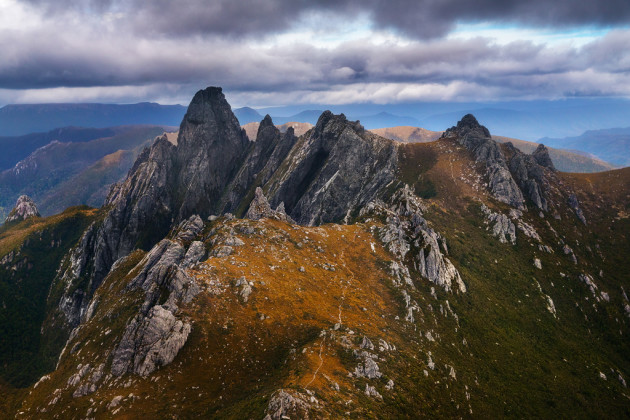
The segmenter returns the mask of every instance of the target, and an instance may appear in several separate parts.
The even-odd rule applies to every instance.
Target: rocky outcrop
[[[491,193],[497,200],[519,209],[525,209],[523,194],[512,177],[505,157],[500,147],[491,137],[489,130],[485,127],[480,125],[473,115],[467,113],[457,124],[457,125],[446,130],[441,138],[454,138],[461,144],[471,151],[477,162],[481,162],[485,164],[489,187]]]
[[[391,253],[395,255],[399,262],[393,265],[397,268],[392,272],[402,274],[403,278],[409,279],[406,283],[411,283],[408,270],[412,268],[425,278],[448,291],[466,292],[466,288],[458,271],[446,256],[448,252],[445,239],[431,228],[423,216],[423,209],[422,200],[414,194],[407,184],[392,196],[389,206],[379,200],[372,202],[361,211],[362,216],[374,215],[386,217],[386,225],[380,229],[380,238]],[[401,271],[401,263],[405,267]]]
[[[280,203],[277,209],[273,210],[263,193],[262,188],[257,187],[255,191],[255,195],[249,207],[246,218],[253,220],[259,220],[263,218],[267,218],[294,223],[294,222],[285,212],[284,207],[284,203]]]
[[[488,223],[491,224],[493,236],[497,237],[501,243],[510,243],[515,246],[516,242],[516,227],[509,217],[503,214],[491,211],[488,207],[482,204],[481,209],[486,217]]]
[[[150,148],[145,149],[136,160],[125,181],[113,187],[104,206],[108,211],[100,224],[91,227],[89,240],[83,240],[73,252],[76,260],[89,261],[89,264],[75,265],[77,269],[70,272],[66,271],[54,281],[67,290],[73,290],[72,295],[64,294],[59,302],[68,307],[78,308],[77,312],[84,311],[94,291],[109,272],[114,261],[129,254],[135,248],[149,249],[169,232],[173,224],[198,213],[205,217],[215,212],[220,206],[220,199],[231,178],[235,175],[244,159],[249,143],[220,88],[209,88],[196,93],[180,126],[177,147],[167,140],[165,135],[157,138]],[[67,320],[67,324],[74,328],[75,318]],[[77,284],[90,285],[77,288]]]
[[[355,350],[354,354],[357,359],[363,360],[357,366],[354,371],[353,375],[358,378],[376,379],[382,376],[378,365],[375,360],[377,356],[371,353],[364,351],[359,352]]]
[[[32,217],[40,217],[40,214],[35,204],[29,196],[25,195],[21,195],[18,199],[15,206],[9,214],[5,220],[5,223],[25,220]]]
[[[314,398],[298,392],[294,390],[288,390],[280,389],[273,394],[269,401],[264,420],[277,420],[294,418],[309,419],[309,413],[313,410],[310,401],[314,401]]]
[[[535,150],[538,152],[538,157],[526,154],[517,149],[510,142],[503,145],[507,149],[510,156],[509,161],[509,168],[514,178],[525,196],[535,204],[537,208],[544,211],[548,211],[548,202],[546,197],[548,196],[549,183],[545,174],[545,167],[538,164],[538,160],[544,161],[547,159],[551,162],[545,147],[544,151],[539,148]]]
[[[129,325],[116,350],[112,364],[112,374],[119,376],[130,371],[142,376],[147,376],[158,367],[171,363],[186,341],[191,330],[191,325],[178,319],[169,311],[157,304],[144,316],[136,316]]]
[[[542,166],[555,171],[556,169],[549,154],[549,150],[544,144],[540,144],[535,150],[532,154],[533,159],[534,158],[538,165]]]
[[[240,216],[242,207],[248,204],[247,199],[251,196],[252,188],[264,185],[277,170],[297,140],[291,127],[285,133],[281,133],[273,123],[268,114],[260,124],[255,141],[250,146],[249,152],[245,161],[240,168],[234,179],[230,184],[225,195],[222,200],[222,211],[235,213]]]
[[[487,128],[479,124],[473,115],[468,114],[461,119],[456,126],[450,128],[443,134],[442,138],[453,138],[472,152],[476,160],[485,164],[490,192],[499,201],[521,210],[525,209],[525,198],[531,200],[538,209],[548,211],[548,194],[549,184],[545,171],[551,171],[555,170],[547,149],[544,145],[540,145],[532,155],[525,154],[516,148],[510,143],[503,144],[503,148],[492,139]]]
[[[568,204],[570,208],[574,211],[578,219],[585,225],[587,224],[586,218],[585,217],[579,205],[579,202],[576,195],[575,194],[571,194],[568,199]]]
[[[73,251],[74,259],[91,263],[74,265],[74,269],[59,276],[56,281],[72,293],[61,298],[64,306],[76,308],[75,313],[84,312],[92,294],[108,273],[114,261],[129,254],[135,248],[149,249],[166,235],[174,224],[198,213],[202,219],[210,215],[234,211],[241,217],[256,196],[255,187],[263,186],[278,217],[282,217],[282,207],[291,218],[300,223],[309,225],[350,219],[365,204],[375,198],[385,186],[394,179],[397,157],[395,143],[366,132],[360,124],[347,121],[345,117],[325,112],[314,129],[298,143],[291,129],[282,135],[267,115],[260,125],[256,142],[250,142],[241,129],[220,88],[209,88],[196,93],[180,126],[177,145],[173,145],[165,136],[157,138],[151,147],[141,153],[125,181],[113,187],[105,205],[108,210],[101,223],[92,227],[88,237]],[[66,323],[74,328],[78,317],[73,315]]]
[[[174,187],[180,192],[175,201],[177,220],[182,220],[194,214],[198,214],[203,218],[220,211],[220,201],[227,187],[242,166],[250,149],[251,145],[220,88],[211,87],[196,93],[180,126],[175,162],[176,168]]]
[[[138,314],[128,324],[119,343],[114,352],[111,368],[113,374],[117,376],[130,372],[143,376],[147,376],[160,366],[164,366],[173,360],[185,343],[192,328],[189,322],[178,318],[179,305],[188,303],[199,293],[200,287],[183,269],[205,252],[199,249],[201,242],[195,240],[187,251],[181,243],[165,239],[156,245],[141,261],[134,270],[139,270],[137,275],[127,286],[127,290],[143,289],[145,297]],[[198,216],[192,216],[186,225],[194,225]]]

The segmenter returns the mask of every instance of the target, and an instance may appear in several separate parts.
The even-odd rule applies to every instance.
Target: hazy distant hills
[[[383,128],[369,130],[383,137],[401,142],[424,142],[435,141],[441,136],[442,132],[440,131],[433,131],[418,127],[406,126],[399,126],[395,127]]]
[[[533,152],[540,143],[545,144],[549,150],[549,154],[557,169],[564,172],[585,173],[601,172],[616,169],[613,165],[592,155],[585,154],[575,151],[551,147],[546,141],[540,141],[539,143],[527,141],[500,136],[492,136],[492,138],[501,143],[510,142],[522,151],[529,154]]]
[[[128,126],[109,129],[114,135],[83,142],[66,142],[54,141],[36,150],[13,167],[0,173],[0,217],[3,218],[13,206],[18,196],[26,193],[37,203],[41,213],[45,215],[60,211],[71,205],[86,204],[100,206],[107,192],[107,186],[123,177],[131,166],[141,146],[145,145],[156,136],[164,132],[165,128],[158,126]]]
[[[2,152],[0,155],[0,171],[11,168],[18,162],[26,157],[37,149],[46,145],[53,141],[68,142],[84,142],[100,138],[112,136],[116,134],[116,129],[111,128],[101,128],[97,129],[93,128],[65,127],[42,133],[33,133],[19,136],[3,137],[0,136],[0,148]]]
[[[259,121],[266,114],[270,114],[276,124],[292,121],[315,123],[321,111],[306,111],[328,109],[337,113],[343,113],[351,120],[360,120],[363,126],[368,129],[399,126],[414,126],[436,131],[444,130],[467,113],[472,113],[494,133],[534,141],[542,137],[555,137],[576,136],[588,130],[596,130],[628,126],[630,119],[630,101],[623,99],[603,99],[576,98],[566,100],[550,101],[546,100],[524,101],[510,101],[487,103],[432,102],[389,104],[350,104],[334,105],[312,104],[293,106],[262,108],[256,110],[260,116]],[[241,124],[252,121],[243,122],[236,109],[235,112]]]
[[[539,141],[557,148],[574,149],[589,153],[614,164],[621,166],[630,166],[630,127],[625,128],[618,128],[588,131],[579,136],[574,137],[556,138],[543,138]]]
[[[322,111],[328,109],[337,113],[344,113],[350,120],[359,120],[366,129],[400,126],[414,126],[436,131],[443,130],[467,113],[472,113],[495,133],[532,141],[545,137],[559,138],[569,136],[577,136],[586,131],[628,126],[630,119],[630,101],[623,99],[576,99],[556,101],[523,101],[484,103],[446,103],[350,104],[335,105],[323,104],[311,104],[254,109],[249,107],[237,108],[233,110],[241,125],[261,121],[265,114],[271,115],[275,124],[283,124],[289,122],[306,122],[315,124]],[[74,126],[103,128],[112,126],[145,124],[158,125],[179,125],[186,109],[179,105],[161,105],[154,103],[139,103],[126,105],[106,104],[62,104],[10,105],[0,108],[0,136],[13,136],[37,132],[45,132],[59,127]]]
[[[299,137],[313,127],[313,124],[308,123],[294,122],[289,122],[282,124],[277,124],[276,126],[283,134],[290,127],[294,129],[294,134]],[[251,141],[255,141],[260,124],[260,122],[252,122],[242,125],[242,128],[245,129],[246,133],[248,137]]]
[[[253,122],[259,122],[263,119],[263,115],[259,114],[255,109],[248,107],[238,108],[233,110],[234,114],[237,118],[242,126],[243,125]]]
[[[553,162],[557,169],[563,172],[579,172],[586,173],[599,172],[614,169],[614,166],[593,156],[583,155],[572,151],[553,148],[549,146],[549,154]],[[441,136],[442,131],[432,131],[417,127],[402,126],[369,130],[376,134],[389,139],[407,143],[419,143],[435,141]],[[522,151],[526,153],[531,154],[540,143],[531,142],[507,137],[493,135],[492,138],[500,143],[510,142]]]
[[[155,103],[139,103],[135,104],[40,104],[6,105],[0,109],[0,136],[16,136],[31,133],[44,132],[61,127],[75,126],[100,128],[125,125],[157,125],[178,126],[185,112],[186,108],[180,105],[162,105]]]

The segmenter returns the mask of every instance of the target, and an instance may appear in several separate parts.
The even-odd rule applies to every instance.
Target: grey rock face
[[[397,148],[395,144],[366,131],[358,122],[350,122],[343,115],[334,115],[327,110],[320,117],[316,126],[298,141],[289,153],[285,161],[264,188],[272,206],[276,206],[283,202],[287,213],[300,224],[315,225],[330,222],[348,221],[353,214],[375,198],[382,189],[394,179],[397,162]]]
[[[181,268],[195,258],[190,255],[198,255],[202,252],[199,248],[200,241],[193,242],[187,251],[178,243],[168,240],[162,240],[137,265],[141,268],[138,274],[128,285],[129,289],[141,288],[145,293],[145,299],[138,313],[127,326],[120,342],[113,353],[112,374],[119,376],[129,372],[143,376],[147,376],[159,367],[171,362],[185,343],[192,328],[190,323],[177,317],[180,304],[189,302],[201,291],[196,282]]]
[[[67,306],[82,307],[109,272],[114,261],[129,254],[135,248],[149,249],[169,232],[174,222],[183,221],[196,213],[206,217],[219,209],[221,195],[244,159],[249,143],[220,88],[208,88],[197,93],[191,103],[180,127],[178,145],[172,145],[165,136],[158,137],[150,148],[144,150],[134,164],[126,180],[112,189],[105,205],[109,210],[101,224],[94,227],[89,241],[82,241],[74,253],[90,263],[84,265],[64,282],[75,284],[86,278],[90,288],[78,290],[81,296],[64,296],[61,301]],[[193,220],[182,231],[182,235],[195,235],[194,228],[201,220]],[[185,229],[193,229],[186,234]]]
[[[229,186],[221,204],[223,212],[238,212],[243,205],[243,200],[250,196],[252,187],[264,185],[279,167],[297,140],[292,129],[283,134],[276,128],[268,114],[259,125],[256,141],[250,144],[247,157],[234,179]]]
[[[380,378],[382,374],[377,363],[375,361],[376,356],[365,351],[363,351],[356,355],[362,359],[362,362],[354,369],[354,375],[359,378],[364,377],[370,379]]]
[[[5,222],[21,221],[31,217],[39,217],[40,215],[36,206],[32,199],[26,195],[21,195],[18,199],[15,206],[9,214],[5,220]]]
[[[381,400],[383,399],[382,395],[377,391],[375,387],[371,386],[368,384],[366,384],[365,390],[365,394],[370,397],[375,398]]]
[[[568,255],[571,260],[574,264],[577,264],[577,259],[572,249],[572,248],[565,244],[563,247],[563,251],[565,255]]]
[[[151,147],[141,153],[125,181],[113,187],[106,202],[107,213],[102,222],[92,227],[88,240],[83,241],[74,252],[76,261],[87,261],[63,279],[65,284],[89,284],[88,288],[67,288],[75,292],[63,296],[60,306],[78,308],[75,312],[84,310],[95,289],[100,285],[116,260],[127,255],[135,248],[150,249],[170,231],[174,223],[181,223],[175,240],[188,242],[196,235],[202,220],[211,215],[234,211],[241,216],[253,198],[261,202],[260,194],[256,196],[255,187],[263,185],[278,218],[285,212],[300,223],[309,225],[348,219],[395,178],[397,155],[394,143],[367,132],[357,123],[348,122],[345,117],[324,113],[315,128],[298,143],[291,129],[282,135],[267,116],[261,123],[256,142],[250,142],[242,130],[220,88],[208,88],[195,95],[181,124],[176,147],[164,136],[157,138]],[[195,213],[202,217],[198,220],[186,220]],[[66,321],[70,325],[77,324],[75,317]],[[229,256],[230,248],[225,248],[221,254]]]
[[[160,366],[168,365],[175,357],[186,341],[191,330],[190,324],[177,319],[172,313],[161,306],[157,305],[150,309],[149,313],[145,317],[138,315],[128,326],[114,355],[114,359],[112,363],[112,374],[119,376],[129,370],[141,376],[147,376]]]
[[[546,191],[549,187],[549,183],[545,175],[545,168],[537,163],[537,158],[532,155],[528,155],[515,148],[511,143],[506,143],[505,146],[510,151],[511,157],[509,161],[509,168],[514,178],[525,196],[531,200],[540,210],[548,211],[547,195]],[[546,148],[543,152],[538,148],[538,159],[545,161],[544,155],[546,154]]]
[[[63,316],[65,324],[57,327],[64,328],[69,331],[78,325],[89,304],[89,300],[95,289],[94,285],[90,280],[84,288],[74,288],[73,285],[82,280],[89,268],[91,255],[84,250],[94,248],[96,238],[97,226],[93,223],[87,229],[82,236],[78,244],[63,260],[61,267],[67,267],[62,271],[58,271],[57,275],[54,280],[53,284],[61,284],[63,288],[63,293],[57,307]]]
[[[205,246],[203,242],[197,241],[193,241],[185,255],[184,259],[181,266],[185,268],[191,267],[193,266],[204,258],[206,254],[206,250]]]
[[[498,200],[521,210],[525,209],[524,197],[530,199],[540,210],[548,211],[547,195],[548,183],[545,170],[555,170],[547,149],[544,145],[540,145],[532,155],[528,155],[515,148],[510,142],[503,145],[507,151],[508,156],[502,151],[500,146],[491,138],[489,131],[478,123],[474,116],[468,114],[459,121],[457,125],[446,130],[442,137],[447,138],[456,138],[458,142],[471,151],[478,162],[485,162],[489,184],[489,188],[494,197]]]
[[[203,220],[196,214],[187,219],[181,222],[177,229],[175,237],[176,240],[185,242],[190,241],[200,233],[203,229],[204,225]]]
[[[198,214],[203,218],[218,212],[221,197],[226,187],[244,162],[250,143],[226,100],[220,88],[211,87],[200,91],[195,95],[181,124],[175,161],[177,172],[174,176],[175,180],[175,187],[185,187],[185,193],[177,202],[177,219],[182,220],[193,214]]]
[[[444,238],[430,227],[424,218],[422,200],[413,193],[407,184],[392,196],[389,207],[378,201],[372,202],[361,211],[362,215],[374,214],[387,216],[386,226],[380,230],[381,239],[388,249],[392,253],[409,268],[413,268],[424,277],[448,291],[455,290],[463,293],[467,290],[458,271],[446,256],[447,252]],[[408,255],[411,249],[418,250],[416,255]]]
[[[505,243],[509,242],[514,246],[516,243],[516,228],[513,222],[506,215],[494,212],[493,212],[486,206],[482,204],[481,208],[492,228],[493,236],[497,237],[501,243]]]
[[[443,134],[442,138],[456,138],[458,142],[464,146],[473,153],[476,161],[485,163],[486,167],[486,173],[488,177],[490,191],[497,200],[510,205],[518,209],[524,209],[524,199],[522,193],[516,184],[510,173],[505,157],[497,143],[491,138],[490,133],[486,127],[480,125],[472,114],[467,114],[460,120],[456,126],[450,128]]]
[[[81,385],[77,387],[73,393],[73,397],[75,398],[83,396],[88,395],[95,392],[99,387],[101,378],[103,377],[105,365],[106,364],[102,363],[97,367],[93,368],[87,380],[84,381]],[[87,369],[91,366],[88,364],[82,368],[79,372],[71,377],[72,383],[73,381],[75,386],[88,372]],[[68,384],[72,386],[69,380]]]
[[[373,350],[374,348],[374,346],[370,339],[366,336],[364,336],[360,345],[361,350],[362,349]]]

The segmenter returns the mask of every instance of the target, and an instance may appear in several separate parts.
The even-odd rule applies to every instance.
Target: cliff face
[[[270,202],[274,207],[284,201],[286,211],[297,223],[308,225],[317,225],[329,222],[348,221],[358,214],[359,210],[370,201],[377,197],[384,187],[394,180],[397,161],[397,149],[394,143],[368,132],[357,122],[349,122],[343,114],[336,116],[327,110],[320,117],[315,127],[299,140],[278,171],[263,188],[267,193]]]
[[[220,88],[208,88],[196,94],[182,122],[176,147],[164,136],[157,138],[151,147],[141,153],[124,183],[114,186],[105,204],[107,211],[101,223],[93,225],[66,264],[73,268],[61,272],[55,281],[66,291],[62,296],[60,308],[64,315],[66,328],[74,328],[85,312],[90,298],[107,274],[115,261],[127,255],[135,248],[149,249],[167,234],[173,224],[197,212],[206,216],[219,208],[221,196],[245,158],[249,143],[232,112]]]

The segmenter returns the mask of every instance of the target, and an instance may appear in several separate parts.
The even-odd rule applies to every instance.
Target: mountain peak
[[[21,195],[18,199],[15,206],[4,222],[21,221],[31,217],[39,217],[40,214],[35,204],[31,198],[26,195]]]
[[[271,126],[275,125],[274,124],[272,119],[270,115],[268,114],[266,114],[262,121],[260,123],[260,127]]]
[[[546,167],[555,171],[555,167],[549,155],[549,150],[544,144],[540,144],[532,154],[537,163],[542,166]]]
[[[457,124],[456,129],[461,137],[462,136],[470,132],[474,132],[483,137],[490,137],[490,133],[488,129],[484,126],[480,124],[474,115],[470,114],[466,114]]]

